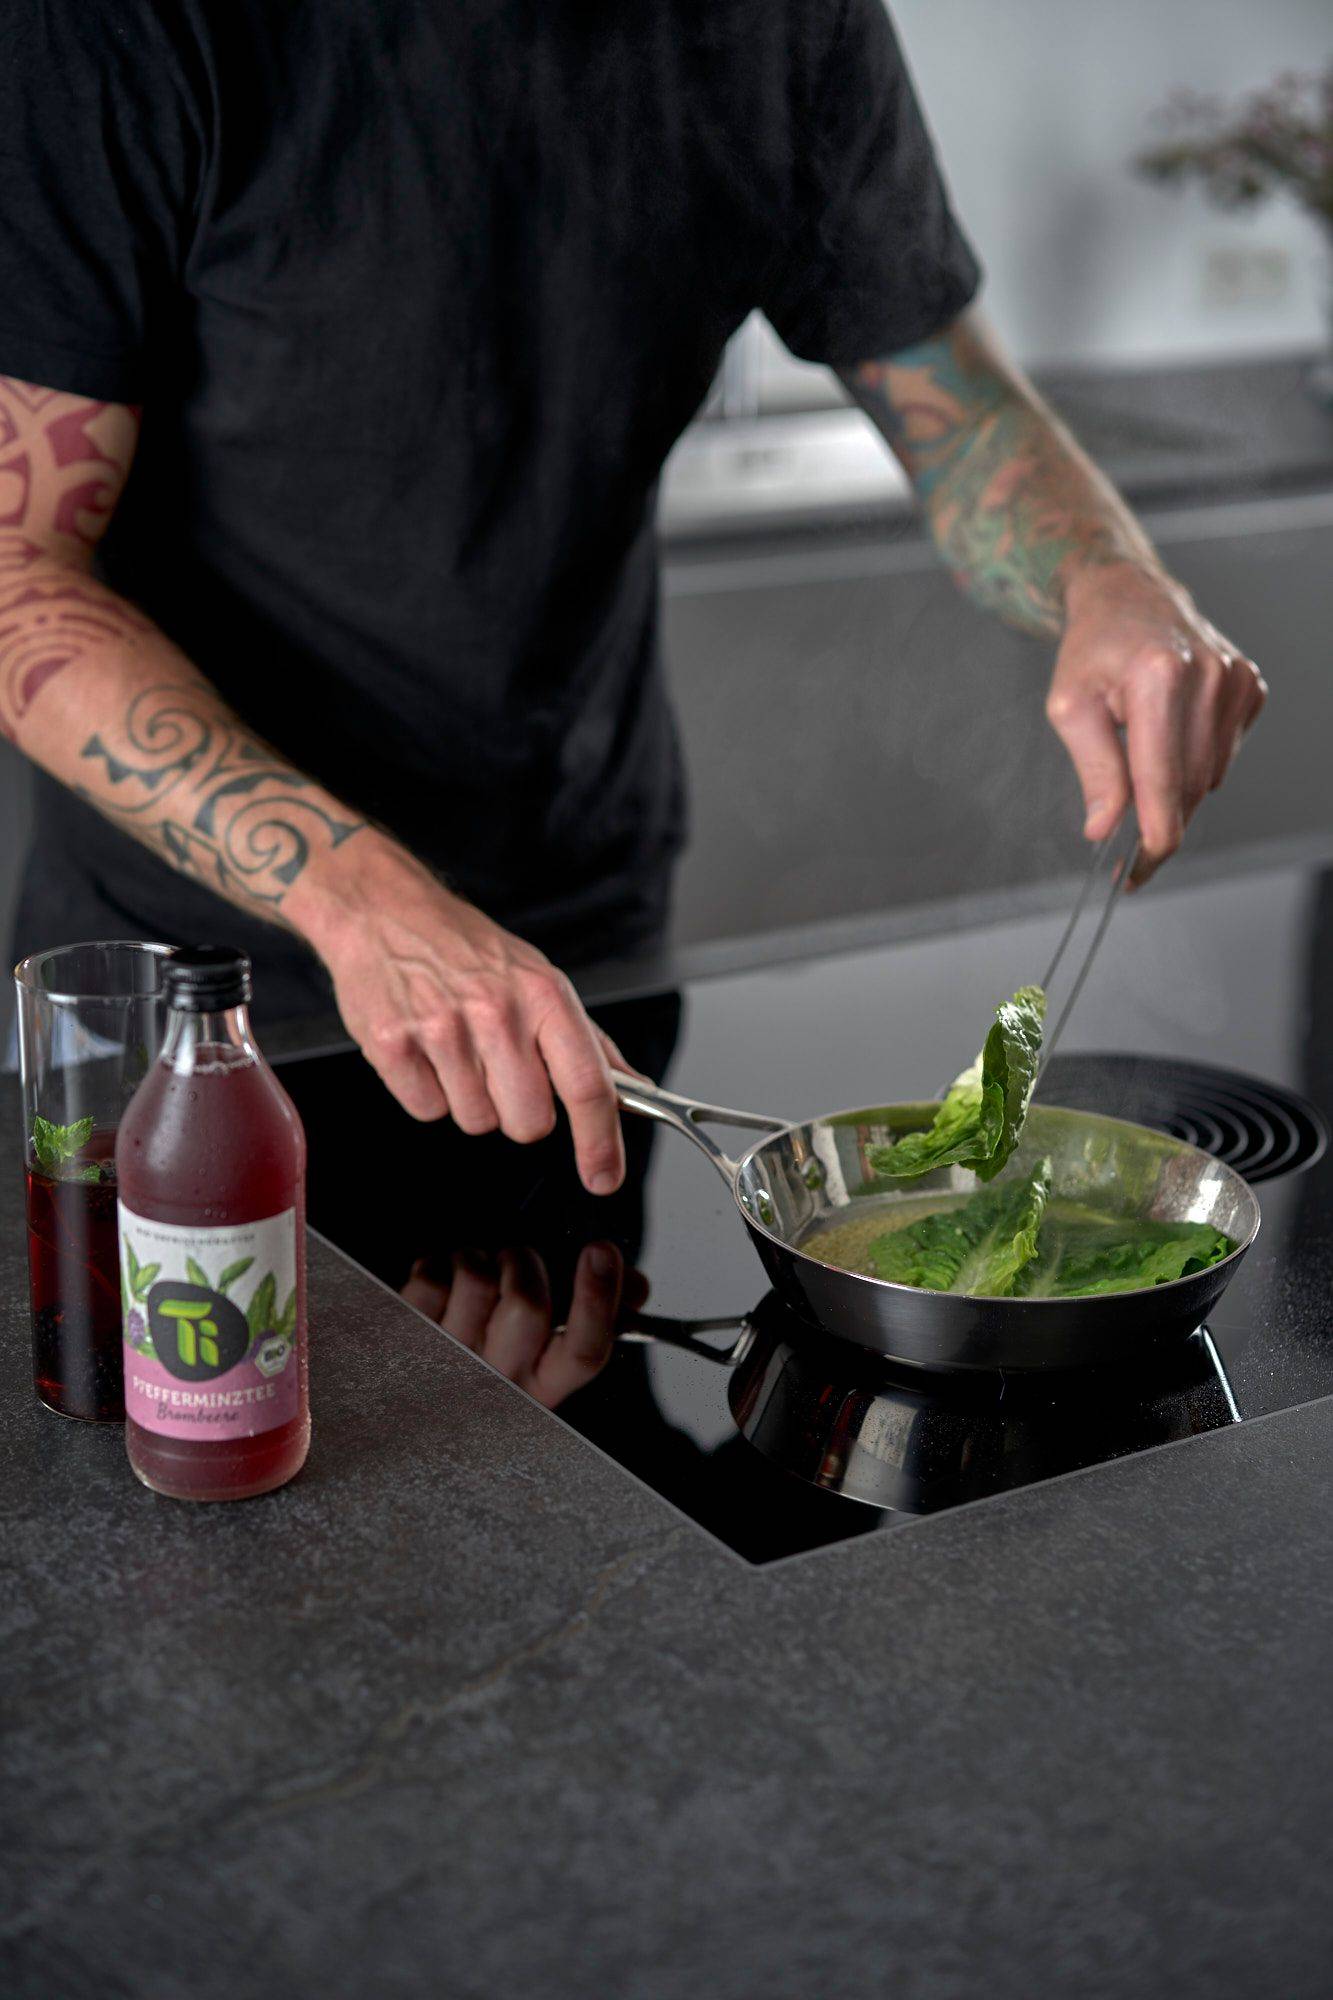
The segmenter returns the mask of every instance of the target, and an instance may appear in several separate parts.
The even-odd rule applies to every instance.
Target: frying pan
[[[1121,1293],[1073,1299],[989,1298],[937,1293],[849,1272],[821,1260],[816,1239],[820,1227],[879,1211],[888,1227],[899,1204],[927,1195],[975,1192],[975,1177],[956,1167],[937,1170],[896,1189],[873,1182],[866,1149],[930,1124],[939,1106],[929,1101],[849,1110],[798,1124],[697,1102],[622,1073],[615,1079],[621,1108],[671,1127],[695,1143],[724,1179],[773,1287],[809,1324],[904,1366],[938,1370],[1022,1371],[1079,1367],[1124,1360],[1164,1339],[1186,1336],[1201,1326],[1231,1280],[1260,1228],[1260,1209],[1252,1190],[1233,1169],[1183,1141],[1126,1121],[1038,1104],[1031,1109],[1019,1146],[998,1182],[1024,1176],[1045,1156],[1052,1162],[1052,1201],[1074,1199],[1130,1221],[1206,1222],[1227,1234],[1238,1247],[1218,1264],[1168,1283]],[[738,1159],[727,1154],[706,1128],[714,1123],[763,1133]]]

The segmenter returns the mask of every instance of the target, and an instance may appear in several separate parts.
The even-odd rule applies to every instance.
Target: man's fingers
[[[1224,780],[1246,732],[1259,715],[1267,697],[1267,687],[1257,665],[1243,656],[1230,656],[1221,723],[1218,734],[1217,753],[1211,780],[1211,788],[1216,789]]]
[[[1076,767],[1085,800],[1085,834],[1100,839],[1112,831],[1129,795],[1135,800],[1141,839],[1131,885],[1146,881],[1179,846],[1186,826],[1207,792],[1222,782],[1240,740],[1263,706],[1266,690],[1260,673],[1197,609],[1186,590],[1154,566],[1127,561],[1076,571],[1069,582],[1065,630],[1047,702],[1047,713]],[[1117,739],[1117,725],[1125,732],[1123,750]]]
[[[1184,695],[1182,806],[1183,823],[1187,825],[1212,786],[1224,735],[1232,733],[1227,713],[1229,669],[1226,659],[1214,651],[1197,654],[1191,661]]]
[[[1186,713],[1188,662],[1182,655],[1166,654],[1131,680],[1126,697],[1126,742],[1140,829],[1139,854],[1131,880],[1136,885],[1146,882],[1161,864],[1180,847],[1185,822],[1186,746]]]
[[[501,1119],[486,1084],[467,1024],[460,1012],[452,1011],[421,1024],[420,1036],[422,1048],[435,1070],[455,1124],[467,1135],[477,1136],[496,1130]]]
[[[597,1024],[593,1023],[594,1029],[612,1070],[649,1081],[645,1074],[629,1062],[613,1039]]]
[[[483,1071],[488,1094],[497,1112],[501,1130],[517,1143],[531,1143],[547,1136],[555,1124],[555,1107],[547,1071],[539,1057],[530,1031],[522,1024],[515,1001],[496,1001],[473,1011],[470,1020],[472,1040]]]
[[[1084,796],[1085,810],[1084,834],[1091,840],[1104,840],[1119,822],[1130,797],[1129,771],[1116,724],[1101,695],[1077,696],[1060,689],[1054,689],[1047,703],[1047,715],[1071,758]]]
[[[568,1113],[579,1173],[584,1185],[594,1194],[611,1194],[624,1182],[625,1156],[617,1099],[606,1056],[592,1025],[573,994],[562,995],[542,1019],[537,1031],[538,1045],[556,1091]]]
[[[411,1116],[426,1123],[443,1117],[449,1112],[449,1100],[433,1064],[404,1029],[396,1027],[384,1035],[369,1034],[362,1042],[363,1052],[391,1093]]]

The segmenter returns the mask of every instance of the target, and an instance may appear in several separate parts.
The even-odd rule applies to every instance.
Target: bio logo
[[[162,1366],[179,1379],[194,1382],[211,1379],[234,1367],[245,1356],[251,1337],[246,1317],[239,1308],[212,1286],[162,1279],[152,1285],[147,1298],[149,1328],[155,1353]]]

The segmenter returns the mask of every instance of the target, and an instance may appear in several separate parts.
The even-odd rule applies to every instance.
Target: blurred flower
[[[1197,182],[1218,205],[1229,208],[1248,207],[1282,190],[1290,194],[1328,229],[1333,229],[1333,65],[1321,74],[1286,72],[1233,107],[1185,88],[1174,91],[1156,121],[1164,132],[1162,142],[1138,155],[1133,164],[1142,175],[1161,183]]]

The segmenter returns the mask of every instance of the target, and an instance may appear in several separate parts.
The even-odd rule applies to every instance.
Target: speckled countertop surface
[[[314,1447],[302,1479],[264,1502],[196,1511],[153,1498],[128,1475],[119,1432],[61,1423],[31,1401],[19,1176],[0,1176],[0,1715],[0,1990],[11,2000],[229,2000],[581,1995],[601,2000],[971,1996],[1326,1995],[1333,1938],[1327,1882],[1333,1855],[1333,1399],[760,1569],[746,1567],[325,1244],[312,1246]],[[0,1131],[14,1130],[13,1082],[0,1083]]]

